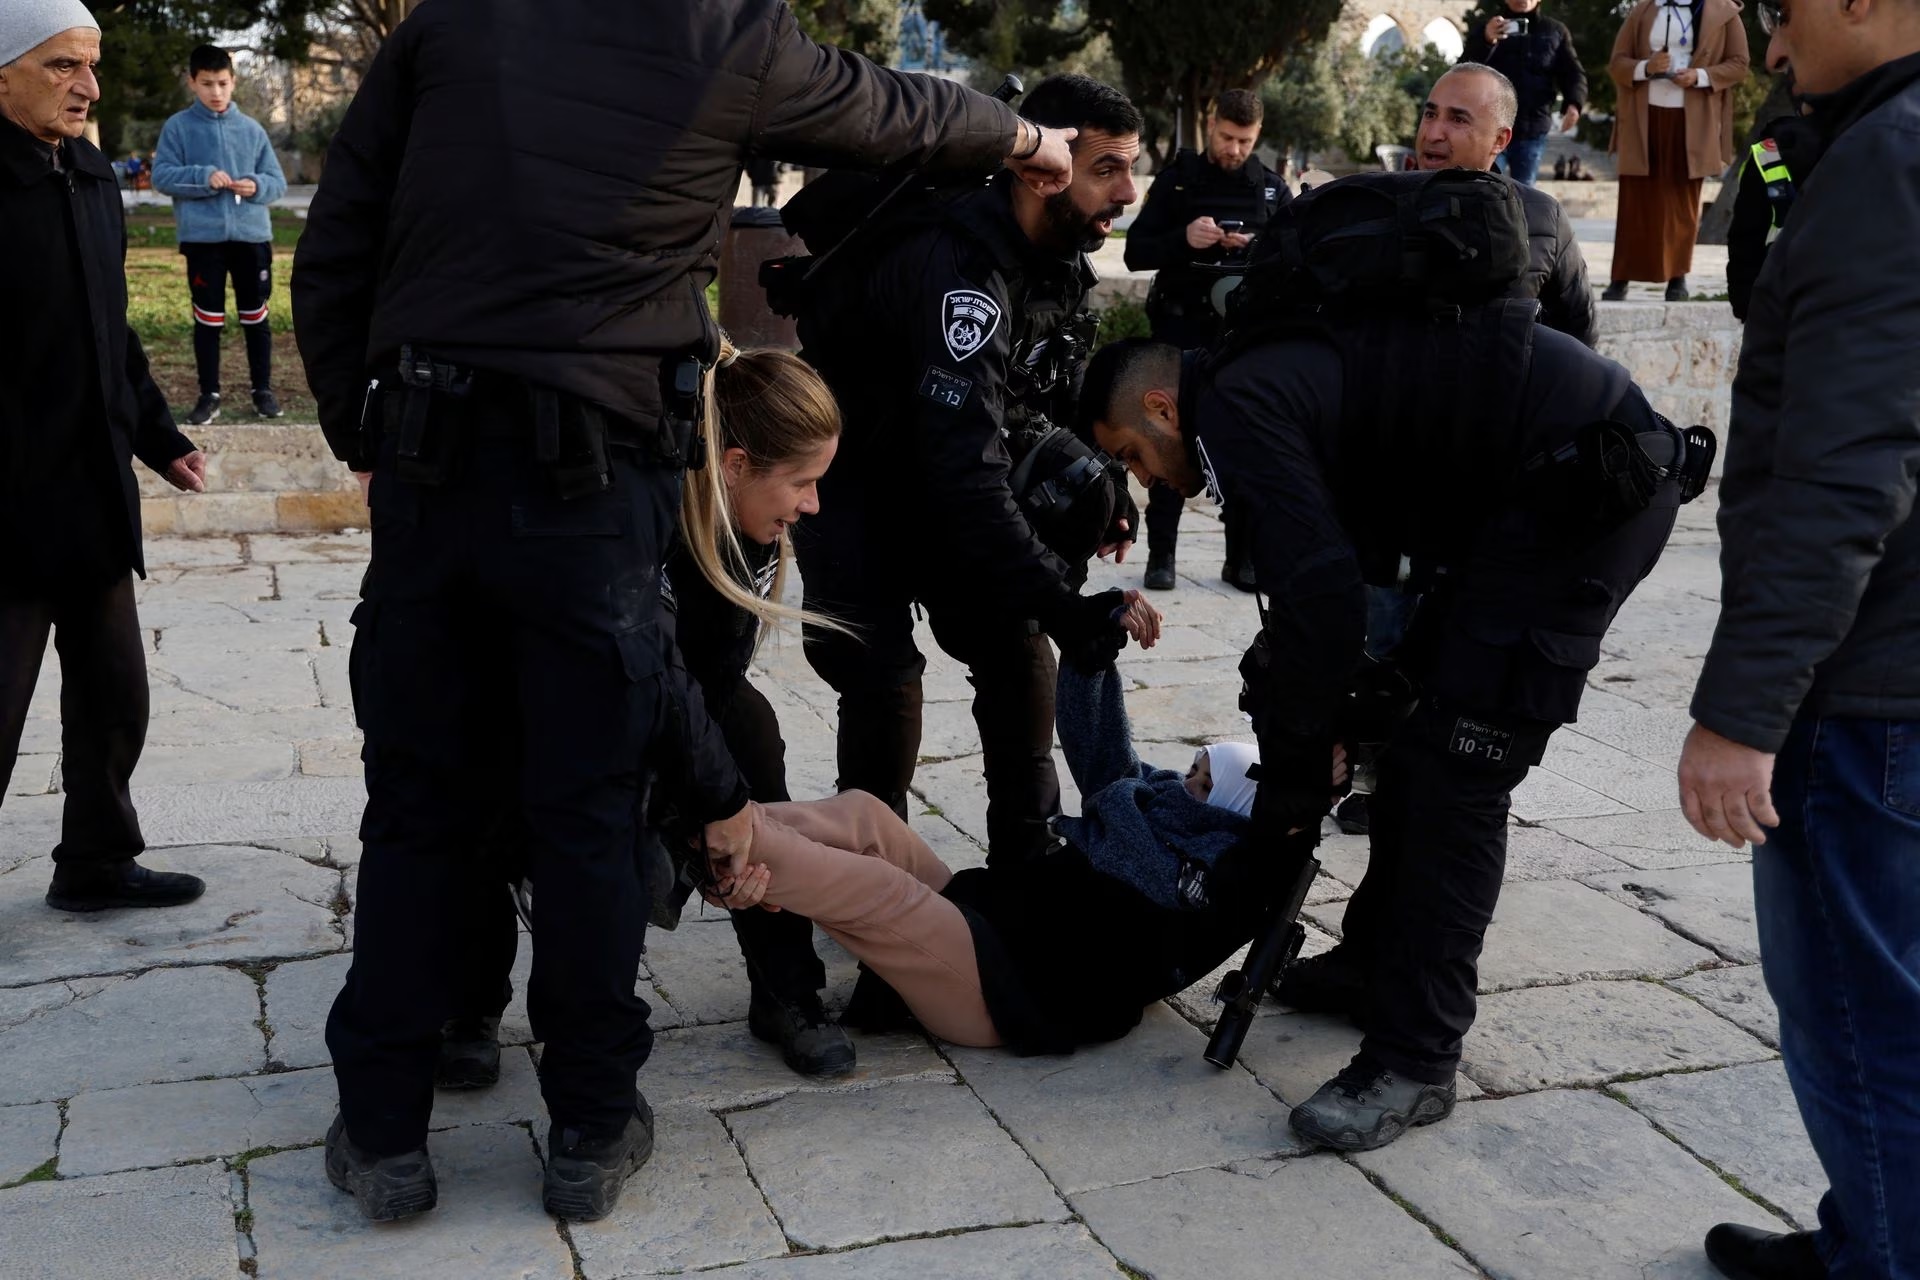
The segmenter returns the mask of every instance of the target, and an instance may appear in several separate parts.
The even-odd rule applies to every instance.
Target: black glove
[[[1112,518],[1101,542],[1102,547],[1135,542],[1140,534],[1140,513],[1130,491],[1125,472],[1116,468],[1108,472],[1114,495]],[[1119,526],[1125,521],[1125,529]]]
[[[1252,813],[1255,832],[1268,841],[1279,841],[1297,829],[1302,837],[1316,838],[1321,822],[1337,798],[1331,783],[1331,749],[1299,749],[1282,752],[1262,746],[1261,772]]]
[[[1126,604],[1121,590],[1113,589],[1091,596],[1074,596],[1059,608],[1044,624],[1064,658],[1082,671],[1092,673],[1111,665],[1126,643],[1127,634],[1113,618]]]

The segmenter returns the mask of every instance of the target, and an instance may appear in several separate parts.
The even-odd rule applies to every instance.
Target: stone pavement
[[[1699,1241],[1714,1221],[1809,1225],[1821,1183],[1775,1055],[1775,1019],[1758,974],[1746,857],[1691,836],[1672,805],[1685,701],[1714,618],[1717,580],[1710,498],[1684,512],[1682,531],[1609,640],[1583,713],[1515,798],[1509,886],[1487,940],[1482,1016],[1467,1044],[1462,1103],[1452,1119],[1356,1160],[1302,1152],[1284,1117],[1354,1050],[1356,1032],[1330,1020],[1264,1009],[1235,1070],[1202,1063],[1210,983],[1154,1008],[1127,1040],[1060,1059],[952,1049],[912,1034],[862,1039],[860,1075],[823,1089],[806,1084],[745,1032],[746,985],[728,925],[712,913],[652,938],[640,982],[662,1034],[641,1082],[660,1113],[658,1153],[609,1221],[563,1228],[543,1216],[536,1195],[545,1130],[523,1002],[509,1011],[505,1078],[492,1092],[440,1098],[432,1143],[442,1182],[441,1208],[421,1221],[374,1229],[324,1179],[318,1145],[334,1107],[322,1027],[350,948],[361,784],[345,670],[364,536],[154,539],[140,605],[149,640],[154,720],[135,789],[155,865],[204,874],[210,892],[187,909],[66,917],[42,905],[59,813],[58,683],[51,654],[0,823],[0,1188],[0,1276],[121,1277],[624,1277],[719,1268],[727,1278],[1194,1277],[1707,1277]],[[1246,732],[1234,706],[1234,659],[1255,626],[1251,601],[1219,585],[1220,526],[1199,503],[1190,507],[1163,646],[1123,658],[1144,756],[1181,766],[1196,743]],[[980,861],[984,800],[964,676],[929,646],[927,729],[915,824],[956,865]],[[780,710],[798,796],[830,789],[832,701],[789,640],[763,649],[761,683]],[[1363,840],[1334,836],[1310,911],[1315,948],[1327,945],[1367,858]],[[844,999],[853,965],[829,944],[831,997]],[[1139,564],[1097,570],[1095,585],[1137,581]]]

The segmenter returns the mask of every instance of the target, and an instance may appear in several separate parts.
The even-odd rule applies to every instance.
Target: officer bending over
[[[1125,260],[1128,269],[1157,271],[1145,305],[1154,340],[1185,348],[1204,347],[1220,336],[1220,312],[1210,296],[1221,275],[1203,268],[1242,259],[1277,211],[1293,198],[1283,179],[1254,154],[1264,109],[1258,94],[1242,89],[1221,93],[1208,117],[1204,153],[1182,148],[1172,163],[1155,177],[1142,208],[1126,237]],[[1151,488],[1145,516],[1149,556],[1144,583],[1151,590],[1170,590],[1175,584],[1178,526],[1185,499],[1164,484]],[[1251,591],[1254,584],[1237,518],[1226,525],[1227,553],[1221,576],[1231,584]]]
[[[799,315],[804,353],[832,387],[846,419],[839,457],[821,485],[821,512],[795,532],[807,610],[841,620],[854,632],[807,628],[807,660],[839,696],[838,786],[877,794],[901,815],[919,752],[924,658],[913,641],[914,607],[923,605],[937,644],[969,668],[985,765],[991,857],[1016,859],[1044,849],[1061,796],[1051,752],[1056,668],[1049,635],[1067,652],[1115,639],[1119,592],[1084,598],[1075,591],[1080,572],[1041,542],[1010,485],[1015,448],[1042,416],[1069,423],[1090,326],[1080,315],[1093,275],[1084,253],[1102,242],[1135,193],[1130,170],[1140,150],[1138,112],[1120,92],[1081,75],[1042,81],[1021,104],[1029,119],[1075,130],[1073,182],[1065,191],[1045,199],[1003,174],[979,189],[899,216],[858,244],[859,272],[844,272]]]
[[[1143,480],[1164,480],[1190,496],[1206,488],[1229,509],[1244,509],[1260,582],[1271,590],[1265,612],[1266,714],[1255,714],[1263,759],[1255,826],[1275,845],[1286,832],[1316,833],[1330,802],[1325,765],[1337,733],[1336,702],[1361,656],[1364,629],[1363,568],[1411,557],[1430,582],[1399,657],[1425,695],[1385,750],[1374,798],[1369,870],[1347,909],[1341,944],[1288,970],[1276,994],[1289,1006],[1352,1016],[1366,1033],[1357,1057],[1292,1114],[1293,1127],[1314,1143],[1347,1150],[1372,1149],[1451,1112],[1462,1037],[1474,1018],[1477,956],[1503,880],[1509,794],[1541,756],[1552,729],[1571,720],[1613,615],[1662,552],[1680,496],[1671,478],[1650,486],[1650,505],[1632,514],[1589,517],[1565,482],[1581,466],[1551,461],[1591,423],[1610,420],[1629,438],[1665,427],[1623,370],[1559,333],[1533,329],[1531,373],[1507,395],[1463,381],[1470,369],[1432,366],[1416,396],[1450,383],[1472,404],[1467,422],[1516,424],[1501,450],[1460,448],[1468,463],[1459,475],[1435,468],[1437,453],[1373,417],[1334,343],[1305,334],[1259,343],[1209,373],[1198,354],[1135,339],[1103,349],[1090,368],[1082,401],[1098,442]],[[1537,483],[1486,486],[1479,476],[1514,476],[1533,459],[1544,460]],[[1436,435],[1447,425],[1439,409],[1413,430]],[[1462,345],[1453,354],[1479,364],[1488,353]],[[1650,449],[1672,448],[1666,433],[1641,441]]]
[[[550,1128],[543,1202],[562,1218],[602,1217],[652,1148],[652,1114],[634,1084],[652,1039],[634,981],[648,912],[634,851],[641,761],[662,720],[669,645],[658,622],[658,585],[698,409],[700,370],[718,344],[703,292],[716,273],[718,232],[746,155],[877,168],[896,161],[973,171],[1009,156],[1048,191],[1067,179],[1067,141],[950,82],[891,72],[806,39],[780,0],[471,6],[425,0],[380,49],[338,133],[296,258],[292,294],[302,354],[331,448],[370,484],[373,558],[356,617],[353,681],[367,783],[353,966],[328,1022],[342,1111],[327,1138],[326,1173],[376,1221],[423,1212],[438,1198],[426,1142],[438,1039],[452,1002],[460,927],[500,890],[476,852],[504,793],[517,803],[538,895],[529,1004]],[[752,829],[745,783],[723,769],[703,779],[705,841],[719,858],[744,862]]]

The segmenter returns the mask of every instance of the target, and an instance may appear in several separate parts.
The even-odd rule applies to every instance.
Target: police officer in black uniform
[[[551,1130],[543,1199],[550,1212],[575,1219],[603,1216],[652,1147],[652,1116],[634,1083],[652,1040],[634,981],[648,909],[634,854],[640,762],[663,723],[670,652],[659,622],[658,582],[698,408],[700,365],[716,352],[703,289],[715,277],[718,233],[746,154],[878,168],[898,160],[971,171],[1014,156],[1024,176],[1053,191],[1068,177],[1067,141],[950,82],[890,72],[807,40],[779,0],[478,7],[425,0],[382,47],[337,134],[295,263],[292,292],[303,358],[331,448],[370,484],[373,559],[357,615],[354,686],[368,787],[352,969],[328,1023],[342,1110],[327,1139],[326,1172],[377,1221],[428,1210],[438,1194],[425,1143],[437,1040],[455,988],[459,925],[499,888],[476,854],[502,793],[516,797],[538,893],[530,1006]],[[753,826],[739,774],[702,778],[708,851],[731,872],[745,866]]]
[[[1185,349],[1206,346],[1220,335],[1220,312],[1210,296],[1221,275],[1201,268],[1241,259],[1278,210],[1292,199],[1284,180],[1254,154],[1264,110],[1259,95],[1246,89],[1221,93],[1208,120],[1204,155],[1185,148],[1155,180],[1126,240],[1125,259],[1128,269],[1157,271],[1146,304],[1153,339]],[[1175,586],[1178,525],[1185,498],[1164,484],[1151,488],[1145,515],[1149,555],[1144,585],[1165,591]],[[1229,583],[1251,589],[1253,582],[1237,517],[1227,521],[1227,553],[1223,576]]]
[[[861,232],[859,273],[844,272],[802,307],[799,330],[805,354],[832,387],[846,417],[839,455],[821,486],[821,511],[794,532],[807,609],[848,623],[855,634],[808,628],[807,660],[839,695],[838,784],[882,797],[901,815],[919,752],[924,659],[913,640],[914,608],[923,605],[937,644],[969,667],[987,780],[990,858],[1020,858],[1045,848],[1061,794],[1051,754],[1056,667],[1048,635],[1067,652],[1114,638],[1119,592],[1077,595],[1078,573],[1040,541],[1010,486],[1015,451],[1040,415],[1068,423],[1091,327],[1081,313],[1093,276],[1083,252],[1097,245],[1135,195],[1129,171],[1139,151],[1140,115],[1120,92],[1086,77],[1066,74],[1043,81],[1021,103],[1030,120],[1078,130],[1073,186],[1045,201],[1003,177],[955,199],[899,213],[889,224]]]
[[[1622,369],[1569,337],[1532,325],[1532,301],[1507,301],[1531,346],[1531,372],[1518,382],[1482,347],[1449,344],[1405,394],[1434,408],[1409,431],[1374,411],[1367,388],[1380,381],[1375,368],[1350,369],[1339,345],[1308,335],[1271,338],[1210,371],[1201,355],[1135,339],[1103,350],[1089,369],[1083,404],[1098,442],[1135,472],[1244,509],[1264,597],[1265,705],[1254,713],[1262,751],[1255,828],[1279,850],[1290,835],[1313,839],[1331,802],[1325,772],[1341,697],[1361,659],[1364,631],[1363,573],[1395,572],[1404,554],[1429,583],[1399,658],[1424,695],[1385,751],[1372,807],[1371,858],[1334,950],[1291,966],[1276,992],[1283,1004],[1355,1016],[1366,1034],[1354,1061],[1292,1114],[1293,1126],[1316,1144],[1367,1150],[1450,1113],[1462,1037],[1474,1018],[1477,956],[1502,883],[1510,792],[1539,761],[1552,730],[1572,720],[1614,614],[1661,553],[1674,521],[1681,487],[1660,468],[1691,455]],[[1437,394],[1459,398],[1472,436],[1445,432]],[[1635,501],[1615,511],[1588,483],[1632,481]],[[1629,447],[1643,451],[1641,466],[1626,466]]]

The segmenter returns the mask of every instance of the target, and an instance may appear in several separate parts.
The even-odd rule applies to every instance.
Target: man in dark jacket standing
[[[716,274],[719,234],[749,153],[811,165],[988,167],[1005,159],[1048,192],[1067,182],[1067,137],[1018,120],[1005,106],[944,80],[893,73],[806,39],[780,0],[472,7],[425,0],[380,50],[332,146],[291,281],[302,354],[332,449],[369,483],[374,556],[356,620],[353,681],[368,784],[353,966],[328,1022],[342,1109],[327,1139],[326,1172],[377,1221],[426,1211],[438,1196],[426,1143],[437,1044],[459,958],[453,941],[476,896],[499,890],[470,858],[502,787],[518,799],[538,901],[529,999],[550,1117],[544,1203],[558,1217],[601,1218],[652,1147],[652,1115],[634,1080],[651,1047],[647,1006],[633,990],[648,905],[634,856],[638,766],[669,715],[657,586],[699,409],[701,371],[718,349],[703,290]],[[696,758],[701,794],[690,799],[721,878],[743,870],[753,835],[746,788],[723,750]],[[559,103],[550,77],[562,65],[578,73]]]
[[[1184,148],[1154,182],[1125,242],[1125,263],[1130,270],[1156,270],[1146,307],[1154,339],[1186,349],[1206,346],[1219,336],[1222,319],[1210,296],[1220,276],[1204,267],[1242,259],[1278,211],[1293,198],[1283,179],[1254,154],[1264,113],[1259,95],[1244,89],[1221,93],[1208,120],[1204,154]],[[1175,586],[1178,525],[1185,498],[1167,485],[1152,486],[1145,514],[1149,556],[1143,585],[1156,591]],[[1227,552],[1222,577],[1232,585],[1252,589],[1252,570],[1237,517],[1226,525]]]
[[[1908,1277],[1920,1274],[1920,852],[1920,522],[1913,519],[1920,450],[1920,274],[1911,269],[1920,226],[1920,5],[1911,0],[1793,0],[1790,26],[1779,7],[1762,3],[1772,70],[1791,69],[1807,115],[1778,139],[1798,194],[1755,282],[1735,384],[1720,513],[1723,583],[1721,616],[1691,706],[1694,721],[1678,769],[1683,809],[1703,836],[1752,845],[1756,914],[1766,983],[1779,1008],[1781,1048],[1807,1130],[1830,1181],[1815,1232],[1775,1236],[1724,1223],[1707,1236],[1708,1256],[1730,1277]]]
[[[203,490],[206,459],[177,428],[126,318],[124,217],[114,173],[102,153],[80,136],[100,91],[94,72],[100,53],[98,24],[78,0],[28,0],[0,14],[0,270],[14,299],[0,318],[0,540],[8,552],[0,561],[0,781],[11,773],[50,632],[62,666],[63,827],[47,902],[70,911],[177,905],[198,898],[205,886],[193,876],[148,870],[134,862],[144,845],[128,789],[148,725],[148,685],[130,571],[143,574],[137,492],[129,461],[135,456],[181,490]]]
[[[1556,124],[1560,133],[1572,129],[1587,104],[1587,80],[1566,25],[1539,12],[1541,0],[1506,0],[1502,11],[1484,19],[1470,19],[1461,61],[1486,64],[1502,72],[1513,84],[1518,94],[1518,111],[1513,128],[1513,138],[1500,160],[1502,171],[1524,186],[1534,185],[1549,132],[1555,128],[1554,109],[1557,100],[1563,105]]]

